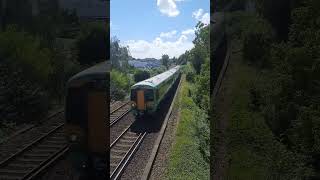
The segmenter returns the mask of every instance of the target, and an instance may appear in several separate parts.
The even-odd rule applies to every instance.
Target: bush
[[[129,77],[128,77],[124,74],[118,71],[113,69],[111,72],[110,79],[111,79],[110,88],[111,99],[116,100],[120,100],[124,99],[126,95],[128,95],[129,90],[130,86],[129,81],[130,81]]]
[[[77,43],[78,56],[78,60],[81,65],[91,65],[100,62],[105,61],[107,57],[107,51],[109,48],[109,44],[108,33],[106,30],[106,28],[99,24],[89,24],[89,23],[81,27],[81,31],[80,35],[77,40],[76,45]]]
[[[51,63],[52,59],[51,52],[47,49],[40,46],[39,40],[24,32],[17,32],[15,27],[10,26],[6,31],[0,33],[0,87],[0,108],[1,116],[3,121],[20,122],[27,122],[33,120],[39,120],[45,115],[48,109],[49,102],[46,91],[44,90],[48,83],[48,79],[53,70]]]
[[[182,70],[185,75],[186,73],[186,79],[188,82],[192,82],[193,84],[195,77],[196,74],[193,68],[189,62],[187,65],[183,66]]]
[[[269,55],[270,50],[273,39],[273,33],[270,25],[264,20],[258,17],[253,17],[250,23],[247,28],[244,32],[242,36],[243,40],[243,55],[244,59],[251,63],[263,66],[268,65],[267,58]]]
[[[134,75],[134,78],[135,82],[139,82],[149,78],[150,77],[150,73],[147,71],[137,70]]]

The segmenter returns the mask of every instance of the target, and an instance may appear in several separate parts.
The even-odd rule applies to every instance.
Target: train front
[[[99,179],[99,177],[107,177],[105,170],[106,168],[108,154],[109,142],[108,144],[109,134],[109,128],[106,124],[105,118],[109,116],[109,105],[107,102],[107,94],[109,94],[109,90],[108,86],[109,82],[109,63],[103,62],[81,72],[69,79],[67,86],[66,105],[65,109],[66,121],[66,133],[69,145],[69,162],[71,163],[74,176],[78,179]]]
[[[153,113],[155,108],[154,109],[155,102],[154,104],[155,96],[154,90],[152,87],[142,84],[145,82],[141,82],[136,84],[131,88],[131,95],[130,93],[132,104],[132,109],[136,117],[137,116],[138,117],[143,115]]]

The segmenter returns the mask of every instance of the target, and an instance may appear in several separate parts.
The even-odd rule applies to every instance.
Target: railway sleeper
[[[115,167],[112,169],[115,169],[118,165],[119,164],[112,163],[111,162],[110,167]],[[110,169],[111,171],[111,168]]]
[[[62,148],[63,146],[63,144],[61,145],[45,144],[42,144],[38,146],[40,149],[54,149],[58,150]]]
[[[40,154],[31,153],[25,154],[24,157],[50,157],[51,156],[53,152],[51,153],[44,153],[42,154],[38,153]]]
[[[1,180],[1,176],[4,175],[23,175],[29,172],[29,169],[26,169],[26,168],[22,170],[5,168],[6,169],[0,169],[0,178]]]
[[[46,153],[44,154],[52,153],[56,151],[54,148],[54,150],[50,149],[35,149],[29,152],[32,153]]]
[[[134,134],[134,136],[130,136],[126,135],[123,136],[123,139],[137,139],[139,137]]]
[[[67,141],[62,141],[52,140],[48,139],[50,140],[46,140],[46,143],[55,144],[60,145],[67,144]]]
[[[122,147],[129,148],[133,145],[131,144],[125,144],[119,143],[114,146],[118,147]],[[121,140],[120,139],[120,141],[121,141]]]
[[[122,149],[113,149],[110,151],[116,154],[123,154],[127,153],[127,151]]]
[[[113,155],[112,154],[111,159],[120,159],[120,161],[123,157],[124,156],[114,155]]]
[[[17,159],[19,161],[25,163],[23,162],[34,163],[40,163],[44,160],[43,159],[39,159],[29,158],[21,157]]]
[[[130,139],[121,139],[120,142],[133,144],[136,139],[137,138],[134,138]]]
[[[13,163],[15,164],[11,164],[7,166],[7,168],[14,169],[32,169],[38,166],[34,164],[27,164],[23,163],[25,164]]]
[[[15,175],[0,175],[0,179],[7,180],[18,180],[22,178],[21,176]]]
[[[65,134],[64,136],[54,136],[49,139],[60,140],[66,140]]]

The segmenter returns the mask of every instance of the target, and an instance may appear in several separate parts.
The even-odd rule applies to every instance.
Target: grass
[[[233,180],[242,180],[287,179],[299,179],[301,173],[310,173],[301,163],[304,157],[290,151],[280,142],[275,137],[265,122],[265,120],[261,111],[254,111],[250,108],[251,100],[249,91],[252,86],[258,87],[262,84],[269,84],[272,79],[267,73],[261,72],[256,68],[244,62],[240,53],[232,55],[231,63],[229,67],[230,74],[229,78],[230,86],[230,106],[230,113],[229,126],[227,130],[229,140],[228,145],[228,150],[229,166],[227,170],[227,175],[226,179]]]
[[[229,155],[231,160],[227,171],[228,179],[241,179],[245,180],[256,179],[264,179],[267,175],[267,170],[266,159],[253,148],[250,143],[255,143],[255,140],[259,139],[263,142],[269,142],[264,138],[272,138],[272,134],[268,130],[263,121],[263,119],[260,114],[251,112],[248,106],[250,102],[249,90],[258,74],[250,67],[237,60],[234,65],[234,71],[230,77],[231,85],[231,109],[228,132],[228,137],[230,138]],[[259,131],[266,136],[260,136],[255,132]]]
[[[188,92],[192,85],[185,80],[185,76],[183,76],[183,80],[181,86],[181,92],[179,93],[177,101],[180,108],[180,119],[177,128],[175,140],[174,144],[170,151],[170,158],[169,163],[167,168],[166,179],[209,179],[209,163],[201,152],[200,147],[201,142],[204,139],[199,139],[198,133],[199,125],[199,111],[201,111],[198,107],[192,100],[192,98],[188,96]]]

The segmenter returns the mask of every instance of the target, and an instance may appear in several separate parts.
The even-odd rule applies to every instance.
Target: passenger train
[[[109,125],[106,120],[106,117],[109,117],[109,105],[108,100],[109,96],[110,64],[107,60],[83,71],[70,78],[67,83],[67,87],[65,107],[65,117],[66,121],[65,126],[65,130],[69,145],[69,157],[72,165],[75,178],[73,179],[106,179],[107,177],[105,170],[109,164],[107,161],[109,153]]]
[[[177,66],[173,68],[160,74],[135,84],[131,87],[131,93],[130,95],[132,103],[133,101],[132,107],[133,111],[136,116],[139,116],[145,114],[151,114],[155,112],[157,110],[160,103],[166,96],[168,92],[176,81],[180,78],[181,72],[180,66]]]

